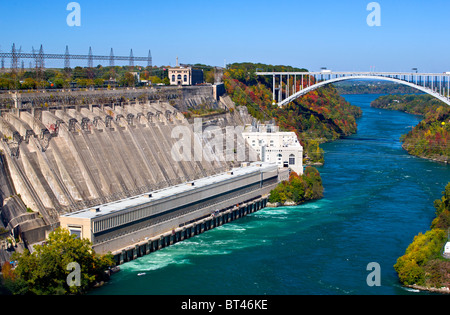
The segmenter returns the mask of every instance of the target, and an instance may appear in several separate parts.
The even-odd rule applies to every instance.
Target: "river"
[[[421,117],[399,112],[370,108],[370,102],[380,95],[345,95],[348,101],[362,108],[364,114],[358,121],[358,133],[345,139],[322,145],[325,152],[325,165],[319,168],[325,189],[323,199],[295,207],[267,208],[230,223],[131,262],[121,265],[121,271],[113,276],[109,283],[98,289],[93,290],[90,294],[106,295],[121,294],[244,295],[291,295],[318,294],[357,295],[382,294],[387,295],[410,294],[420,294],[404,288],[400,285],[393,266],[418,233],[427,231],[434,217],[433,200],[440,198],[445,186],[450,180],[450,166],[410,156],[401,147],[399,138],[420,121]],[[366,270],[370,262],[377,262],[381,269],[381,286],[369,286],[366,280],[372,270]]]

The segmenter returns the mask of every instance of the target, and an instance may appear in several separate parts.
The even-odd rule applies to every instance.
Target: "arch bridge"
[[[367,79],[388,81],[409,86],[428,94],[440,100],[450,106],[450,72],[438,73],[416,73],[394,72],[333,72],[328,70],[317,72],[256,72],[256,75],[269,76],[273,76],[273,102],[278,104],[281,107],[290,103],[296,99],[322,86],[347,80]]]

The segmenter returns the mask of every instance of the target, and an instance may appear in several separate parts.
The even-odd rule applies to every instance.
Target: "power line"
[[[37,68],[45,68],[45,59],[58,60],[64,60],[64,66],[70,66],[70,60],[88,60],[88,66],[93,66],[93,61],[109,61],[110,65],[114,65],[114,61],[128,61],[130,65],[134,65],[135,62],[147,62],[147,66],[152,66],[152,58],[150,50],[147,57],[137,57],[133,55],[132,49],[129,56],[114,56],[112,48],[110,54],[111,55],[96,55],[92,54],[92,49],[90,46],[88,55],[76,54],[70,54],[68,46],[66,46],[65,53],[61,54],[49,53],[44,53],[43,46],[42,44],[38,53],[37,54],[33,47],[32,52],[22,52],[21,50],[17,50],[14,43],[13,44],[10,52],[0,52],[0,59],[4,61],[5,57],[11,60],[11,69],[17,69],[19,59],[31,59],[35,61]]]

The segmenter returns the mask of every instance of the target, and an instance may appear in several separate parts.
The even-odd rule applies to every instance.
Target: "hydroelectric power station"
[[[0,226],[4,230],[9,230],[20,246],[33,250],[33,245],[44,241],[50,232],[60,225],[78,236],[89,239],[97,253],[113,253],[118,264],[125,262],[255,211],[265,206],[268,194],[280,181],[288,178],[288,169],[280,169],[275,163],[259,162],[258,154],[247,143],[240,132],[225,140],[233,145],[223,152],[228,158],[224,159],[211,145],[208,127],[213,126],[225,135],[229,127],[243,126],[255,123],[244,107],[236,107],[220,86],[200,86],[90,91],[2,94],[1,102],[8,105],[9,109],[2,112],[0,119],[0,133],[1,165],[0,180],[3,203]],[[174,127],[180,127],[191,141],[193,157],[197,147],[202,148],[203,159],[177,159],[177,139],[170,135]],[[200,128],[182,113],[199,104],[218,110],[216,114],[203,117]],[[1,249],[0,261],[8,260],[5,249]]]

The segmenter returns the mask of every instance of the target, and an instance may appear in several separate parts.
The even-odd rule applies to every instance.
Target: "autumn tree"
[[[415,237],[413,242],[407,248],[404,255],[399,258],[394,266],[398,274],[400,282],[406,285],[418,285],[439,288],[443,286],[450,287],[450,261],[442,257],[441,253],[444,245],[448,239],[448,235],[447,231],[450,226],[449,214],[450,208],[450,183],[447,184],[442,198],[434,202],[437,217],[432,222],[431,229],[424,234],[420,233]]]
[[[307,201],[319,199],[323,197],[323,190],[322,181],[318,170],[312,167],[307,167],[303,175],[301,176],[294,172],[290,173],[289,180],[282,182],[270,192],[269,202],[274,203],[284,203],[287,201],[291,201],[297,204],[300,204]]]
[[[22,282],[21,292],[40,295],[71,294],[80,294],[85,292],[97,281],[102,279],[105,270],[114,264],[112,255],[98,256],[91,247],[91,243],[86,239],[80,239],[73,235],[66,229],[58,228],[50,234],[45,244],[35,246],[33,253],[26,250],[22,254],[18,253],[13,254],[13,259],[19,263],[14,271],[14,277]],[[69,264],[74,262],[80,265],[80,284],[69,286],[67,280],[69,275],[74,269],[68,268]]]

